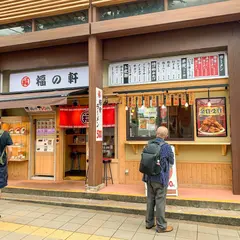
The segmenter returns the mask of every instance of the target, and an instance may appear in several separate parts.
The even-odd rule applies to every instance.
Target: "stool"
[[[71,170],[75,169],[74,168],[74,160],[77,159],[78,161],[78,168],[80,171],[80,157],[81,153],[77,152],[71,152],[71,154],[70,154],[72,162],[71,163]]]
[[[111,180],[113,185],[113,180],[111,168],[111,164],[112,160],[108,158],[103,158],[104,170],[104,175],[103,180],[105,183],[107,187],[108,180]],[[108,176],[108,175],[108,168],[109,166],[110,176]]]

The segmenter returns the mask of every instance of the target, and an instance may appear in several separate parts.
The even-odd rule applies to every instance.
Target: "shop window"
[[[87,10],[83,10],[83,11],[76,12],[67,14],[54,16],[50,17],[40,18],[35,20],[36,31],[44,30],[62,27],[86,23],[88,22],[88,12]]]
[[[22,34],[27,32],[31,32],[32,30],[32,22],[30,21],[25,21],[23,22],[13,23],[4,25],[0,25],[0,36],[4,36],[13,35]]]
[[[207,4],[226,1],[228,0],[168,0],[168,9],[170,10],[182,8],[196,6]]]
[[[115,129],[114,127],[110,127],[106,128],[106,126],[103,130],[103,157],[106,158],[115,158]]]
[[[122,18],[126,17],[139,15],[157,12],[163,11],[164,9],[164,0],[138,0],[137,2],[127,3],[128,4],[123,4],[112,6],[110,6],[99,8],[100,18],[101,21],[106,20],[114,19],[118,18]]]
[[[193,119],[193,107],[175,106],[165,108],[155,107],[145,108],[147,107],[135,108],[130,108],[128,116],[128,133],[127,131],[128,140],[148,140],[154,138],[156,135],[156,129],[160,126],[165,126],[169,129],[169,133],[168,140],[194,140]]]

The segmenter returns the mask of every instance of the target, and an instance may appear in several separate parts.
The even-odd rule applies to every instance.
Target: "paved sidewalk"
[[[83,240],[96,240],[123,239],[146,240],[240,240],[240,227],[233,227],[214,225],[190,223],[179,221],[169,221],[169,224],[174,225],[174,232],[163,234],[159,234],[153,230],[145,230],[144,217],[140,216],[113,213],[62,207],[50,206],[45,205],[24,203],[0,200],[0,210],[2,217],[0,223],[0,240],[16,240],[20,239],[29,240],[54,239]]]

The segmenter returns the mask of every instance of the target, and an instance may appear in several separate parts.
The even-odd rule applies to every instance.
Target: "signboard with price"
[[[215,52],[209,53],[187,55],[153,59],[149,59],[136,61],[122,62],[110,64],[109,69],[109,86],[117,86],[139,84],[160,83],[165,82],[182,81],[193,80],[208,79],[221,78],[228,77],[227,60],[227,56],[226,52]]]
[[[222,97],[222,98],[199,99],[196,99],[197,121],[197,136],[200,137],[226,137],[227,135],[226,111],[226,98]],[[209,100],[211,104],[211,106],[208,106],[208,105]]]

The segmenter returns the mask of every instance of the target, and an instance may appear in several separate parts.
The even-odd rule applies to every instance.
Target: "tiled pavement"
[[[0,240],[16,240],[20,239],[29,240],[54,239],[83,240],[96,240],[123,239],[146,240],[240,240],[240,227],[232,227],[215,225],[190,223],[179,221],[171,221],[168,223],[174,226],[174,231],[170,233],[156,234],[154,230],[145,230],[144,220],[144,216],[138,216],[106,212],[102,212],[91,210],[60,207],[37,204],[24,203],[0,200],[0,210],[2,217],[0,220]]]

